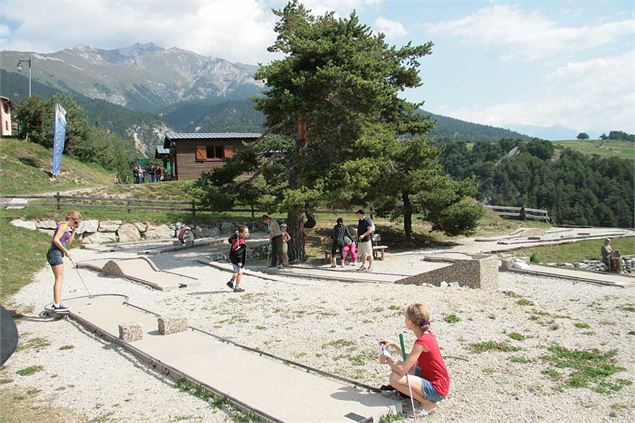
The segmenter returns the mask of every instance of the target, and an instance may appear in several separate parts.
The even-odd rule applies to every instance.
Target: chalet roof
[[[183,141],[209,139],[252,139],[254,140],[259,138],[263,135],[260,133],[239,133],[235,132],[213,133],[182,133],[168,132],[165,136],[164,143],[164,147],[169,147],[171,141],[179,140]]]
[[[234,132],[214,133],[180,133],[168,132],[165,137],[171,140],[205,139],[254,139],[259,138],[263,135],[260,133],[238,133]]]
[[[0,96],[0,101],[3,103],[8,103],[10,108],[12,109],[16,109],[17,107],[17,105],[9,98],[4,96]]]

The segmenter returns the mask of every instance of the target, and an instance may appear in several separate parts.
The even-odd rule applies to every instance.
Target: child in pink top
[[[384,355],[380,356],[380,363],[390,365],[392,372],[389,378],[390,385],[403,394],[408,396],[411,388],[413,398],[420,403],[420,407],[413,409],[411,417],[426,416],[434,413],[437,408],[436,403],[444,399],[449,394],[450,384],[450,378],[435,337],[430,330],[430,314],[426,306],[422,304],[412,304],[405,310],[405,324],[408,329],[412,330],[417,338],[410,352],[407,356],[405,362],[400,361],[396,362],[390,357]],[[392,347],[401,355],[402,351],[397,343],[387,340],[383,340],[379,343],[385,347]]]
[[[346,244],[347,240],[345,240],[345,245],[343,251],[343,264],[345,264],[347,257],[350,251],[352,263],[351,264],[357,265],[358,261],[358,258],[356,252],[356,244],[354,241],[350,240],[351,242],[348,244]]]

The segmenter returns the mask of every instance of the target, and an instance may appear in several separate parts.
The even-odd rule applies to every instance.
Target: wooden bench
[[[389,247],[384,245],[378,245],[381,241],[381,236],[378,232],[373,235],[373,245],[372,249],[373,253],[373,258],[379,260],[384,260],[384,251]],[[324,263],[327,264],[331,263],[331,249],[329,248],[323,250],[324,254]],[[335,260],[341,260],[339,257]]]
[[[389,247],[384,245],[378,245],[381,241],[381,236],[378,232],[373,235],[373,245],[372,249],[373,253],[373,257],[374,259],[383,260],[384,258],[384,251]]]

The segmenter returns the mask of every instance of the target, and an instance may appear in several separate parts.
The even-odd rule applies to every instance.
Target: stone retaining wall
[[[167,239],[175,237],[176,227],[180,223],[156,225],[140,222],[124,222],[120,220],[105,220],[101,221],[92,219],[82,221],[76,233],[76,240],[80,240],[84,243],[132,242],[147,239]],[[220,222],[215,224],[193,225],[188,225],[193,231],[196,238],[217,237],[224,235],[230,235],[237,230],[239,223],[233,222]],[[52,220],[40,220],[34,221],[19,219],[15,219],[10,223],[17,227],[43,232],[52,236],[58,224]],[[259,222],[253,222],[246,224],[252,232],[266,229],[265,225]]]

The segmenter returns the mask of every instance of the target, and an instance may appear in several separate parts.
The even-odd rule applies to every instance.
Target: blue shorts
[[[441,396],[431,384],[428,380],[424,378],[419,367],[416,367],[415,375],[421,378],[422,383],[421,387],[423,392],[422,393],[424,397],[428,400],[432,402],[437,402],[446,398]]]
[[[242,273],[244,272],[244,268],[239,266],[236,264],[232,263],[232,265],[234,273]]]
[[[52,248],[48,250],[47,255],[47,260],[50,265],[51,266],[62,265],[63,263],[63,254],[61,250],[54,248]]]

